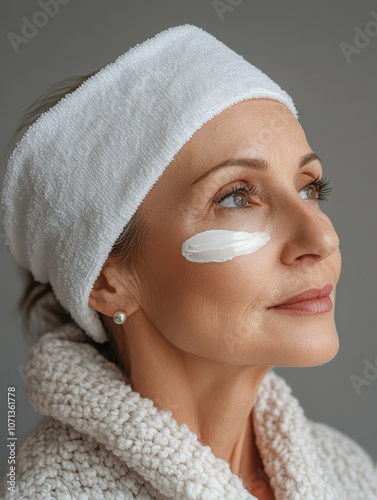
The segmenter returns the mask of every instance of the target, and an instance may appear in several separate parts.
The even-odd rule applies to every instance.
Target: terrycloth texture
[[[5,176],[2,197],[6,243],[18,264],[30,270],[38,281],[51,284],[57,298],[81,327],[98,342],[105,342],[107,338],[98,314],[88,303],[90,292],[113,245],[149,191],[179,150],[203,124],[225,109],[240,101],[255,98],[268,98],[280,101],[298,118],[294,104],[290,96],[266,75],[216,38],[199,27],[187,24],[170,28],[137,45],[103,68],[44,114],[27,130],[10,157]]]
[[[227,462],[214,456],[209,447],[200,443],[197,436],[184,424],[178,425],[170,411],[158,409],[150,399],[143,398],[131,388],[127,379],[116,365],[109,362],[91,346],[85,343],[85,334],[73,326],[68,325],[45,335],[32,349],[27,366],[27,388],[29,400],[35,410],[47,415],[38,427],[28,435],[17,455],[17,489],[15,494],[7,494],[6,499],[131,499],[256,500],[244,487],[241,478],[232,473]],[[302,408],[283,379],[271,370],[262,381],[252,412],[257,445],[277,500],[377,500],[377,472],[372,460],[356,442],[333,428],[307,419]]]

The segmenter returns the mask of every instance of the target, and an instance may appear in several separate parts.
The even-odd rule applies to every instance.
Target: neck
[[[116,338],[122,367],[126,366],[133,390],[139,392],[142,397],[151,399],[157,408],[171,410],[173,418],[180,424],[185,423],[191,431],[197,434],[201,443],[210,447],[213,454],[229,463],[230,468],[234,474],[256,478],[260,476],[263,467],[255,441],[252,417],[252,410],[261,382],[272,366],[238,366],[226,365],[180,350],[154,329],[147,324],[132,331],[132,325],[129,321],[127,333]]]

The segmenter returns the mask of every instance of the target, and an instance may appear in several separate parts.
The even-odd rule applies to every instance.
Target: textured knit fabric
[[[201,443],[195,433],[191,432],[186,424],[178,424],[169,410],[158,409],[152,401],[133,391],[130,382],[117,366],[107,360],[86,342],[84,333],[71,323],[44,335],[31,351],[27,366],[27,390],[29,400],[35,410],[45,415],[40,425],[27,436],[16,457],[16,493],[6,492],[5,477],[1,487],[1,498],[14,499],[145,499],[203,499],[250,500],[255,499],[244,486],[241,478],[231,472],[229,464],[212,453],[210,447]],[[371,458],[355,441],[325,424],[309,420],[286,382],[272,370],[265,376],[259,389],[252,413],[257,445],[277,500],[377,500],[377,476],[376,467]]]
[[[76,322],[97,342],[105,342],[107,338],[97,312],[87,304],[90,292],[115,242],[147,194],[180,149],[202,125],[230,106],[246,99],[267,98],[279,101],[298,119],[297,111],[291,97],[266,75],[216,38],[199,27],[187,24],[170,28],[135,46],[99,71],[42,115],[24,134],[10,157],[4,177],[2,199],[4,218],[5,243],[19,265],[30,270],[35,279],[43,283],[50,283],[58,300]]]

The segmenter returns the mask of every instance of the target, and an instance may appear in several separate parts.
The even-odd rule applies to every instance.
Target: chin
[[[295,345],[295,349],[290,348],[289,353],[287,353],[287,362],[279,366],[305,366],[309,367],[322,365],[330,361],[335,357],[339,350],[339,338],[335,327],[332,328],[322,328],[320,332],[308,332],[308,335],[295,340],[292,344]]]

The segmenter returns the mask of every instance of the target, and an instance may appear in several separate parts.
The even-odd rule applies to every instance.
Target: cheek
[[[217,302],[222,306],[226,303],[233,303],[235,299],[238,300],[246,295],[251,299],[255,296],[260,295],[260,288],[266,281],[266,272],[268,268],[268,255],[271,250],[271,245],[266,245],[271,238],[269,233],[258,231],[252,232],[221,230],[209,230],[197,234],[182,243],[181,254],[189,261],[196,264],[189,266],[192,270],[192,274],[201,290],[199,299],[217,298]],[[238,303],[242,306],[242,300]]]
[[[253,240],[252,233],[245,233],[238,231],[224,231],[227,237],[237,236],[233,243],[227,246],[225,239],[213,243],[209,237],[212,231],[207,231],[200,237],[204,252],[199,252],[198,239],[184,242],[181,246],[176,240],[161,239],[159,245],[155,245],[148,259],[151,266],[150,290],[145,311],[155,326],[171,343],[185,351],[199,354],[204,353],[224,352],[224,345],[227,335],[231,336],[235,329],[239,329],[251,311],[261,309],[259,304],[263,304],[264,290],[270,281],[266,275],[269,271],[271,259],[271,248],[267,243],[271,237],[265,234]],[[192,258],[207,261],[214,257],[226,259],[218,262],[191,262],[181,254],[185,248],[190,250]]]
[[[223,262],[211,262],[199,264],[189,264],[190,272],[187,276],[189,284],[187,288],[191,290],[190,298],[197,312],[203,309],[203,303],[215,310],[217,316],[223,319],[228,318],[233,321],[239,314],[244,316],[251,312],[256,312],[261,309],[266,301],[267,288],[271,284],[272,264],[271,247],[264,246],[252,253],[240,255]]]
[[[154,293],[154,303],[159,305],[159,310],[166,310],[167,306],[186,311],[187,315],[192,314],[197,317],[203,312],[208,315],[212,312],[217,315],[224,310],[224,306],[234,307],[238,310],[250,304],[263,297],[261,287],[265,287],[269,280],[267,275],[270,269],[272,246],[267,244],[270,240],[270,235],[265,232],[257,231],[253,232],[218,230],[209,230],[197,234],[185,241],[178,249],[176,240],[171,246],[166,239],[161,246],[154,248],[153,257],[155,263],[153,288],[158,292],[158,301]]]
[[[219,231],[207,231],[185,241],[181,251],[187,261],[182,276],[184,285],[177,293],[182,297],[181,308],[185,317],[185,324],[192,324],[194,332],[198,327],[197,322],[204,326],[207,332],[215,332],[231,330],[243,321],[252,312],[256,313],[263,308],[265,300],[267,286],[270,282],[272,246],[266,244],[270,239],[269,234],[260,232],[249,233],[237,231]],[[209,236],[215,236],[214,241]]]

